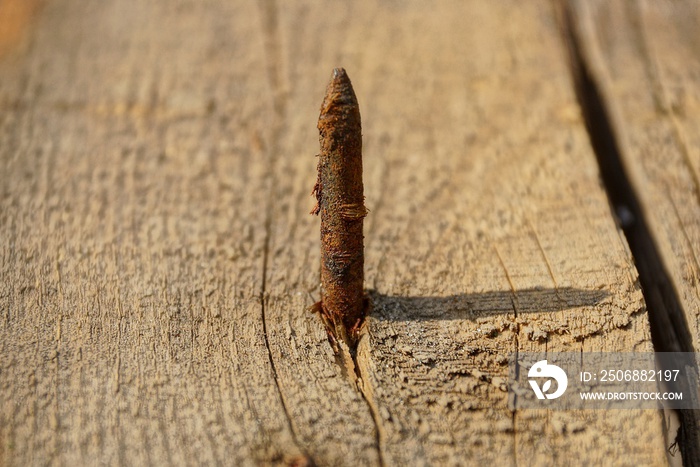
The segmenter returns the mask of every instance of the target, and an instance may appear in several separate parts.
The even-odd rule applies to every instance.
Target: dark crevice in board
[[[291,464],[317,465],[315,460],[304,444],[300,442],[288,404],[281,386],[275,360],[271,346],[268,328],[267,305],[269,299],[267,289],[270,249],[272,233],[272,209],[275,203],[274,190],[279,184],[275,177],[276,160],[281,137],[281,122],[286,110],[286,103],[280,91],[279,72],[275,64],[279,63],[279,47],[277,6],[274,0],[267,0],[260,3],[262,34],[264,42],[264,51],[267,56],[267,77],[273,96],[273,117],[269,136],[270,148],[266,153],[268,172],[268,194],[265,213],[262,275],[262,285],[260,295],[262,330],[263,338],[271,368],[273,378],[291,436],[294,444],[301,453],[301,457],[294,460]],[[273,459],[273,462],[280,462],[280,459]]]
[[[354,383],[367,406],[374,424],[375,438],[375,443],[378,455],[379,467],[386,467],[383,455],[383,448],[384,444],[381,427],[381,417],[376,402],[371,394],[367,392],[364,385],[369,383],[370,379],[364,377],[362,369],[361,362],[358,360],[357,349],[351,350],[351,356],[354,366],[356,379]],[[360,338],[370,339],[368,327],[364,326],[361,332]]]
[[[316,465],[316,463],[299,441],[293,424],[291,415],[280,384],[278,374],[269,340],[269,336],[267,328],[266,309],[266,274],[268,266],[269,243],[270,235],[270,220],[269,213],[265,223],[265,236],[263,256],[263,265],[262,286],[260,296],[262,327],[263,337],[269,360],[274,381],[292,438],[295,445],[303,454],[305,461],[308,465]]]
[[[634,190],[627,175],[606,104],[595,78],[588,68],[577,34],[571,5],[565,2],[560,11],[562,33],[569,50],[571,72],[578,101],[583,115],[590,140],[596,156],[607,195],[617,221],[626,236],[639,276],[639,280],[648,311],[653,345],[656,352],[694,352],[691,336],[679,298],[664,264]],[[700,444],[698,440],[699,411],[681,410],[679,414],[681,426],[676,439],[670,442],[678,441],[685,465],[700,465]]]

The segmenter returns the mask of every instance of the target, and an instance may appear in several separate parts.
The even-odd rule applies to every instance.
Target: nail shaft
[[[364,204],[362,173],[362,139],[359,106],[351,83],[344,69],[336,68],[328,85],[321,109],[318,125],[321,149],[318,165],[318,177],[314,190],[318,203],[313,213],[321,215],[321,312],[334,328],[336,335],[341,331],[352,343],[364,318],[365,306],[363,286],[364,274],[363,218],[368,214]]]

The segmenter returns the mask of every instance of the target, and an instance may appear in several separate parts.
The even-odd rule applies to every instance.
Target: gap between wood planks
[[[576,95],[599,167],[602,180],[615,220],[624,233],[630,248],[639,276],[640,285],[647,306],[654,349],[658,352],[695,352],[689,328],[679,299],[650,230],[637,196],[626,173],[614,128],[610,121],[608,106],[597,81],[586,62],[570,3],[556,4],[563,38],[568,46],[570,69]],[[685,465],[696,465],[700,456],[700,444],[698,435],[699,419],[697,410],[678,410],[680,425],[677,435],[668,431],[665,418],[664,429],[669,453],[675,445],[680,450]]]

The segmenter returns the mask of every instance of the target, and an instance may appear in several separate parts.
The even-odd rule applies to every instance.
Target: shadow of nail
[[[579,307],[596,305],[611,294],[605,290],[590,290],[565,287],[563,288],[536,288],[513,291],[491,291],[453,295],[444,297],[431,296],[423,297],[413,297],[385,295],[373,290],[368,291],[372,304],[371,317],[384,321],[459,320],[473,320],[499,314],[551,313]]]

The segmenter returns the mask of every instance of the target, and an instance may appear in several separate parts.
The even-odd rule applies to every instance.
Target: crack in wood
[[[274,188],[277,184],[274,167],[277,159],[278,150],[282,129],[282,120],[285,112],[286,104],[281,88],[279,70],[276,65],[279,61],[279,48],[277,6],[274,0],[269,0],[261,3],[262,29],[263,38],[265,42],[265,53],[268,59],[267,74],[273,96],[273,121],[270,127],[270,148],[267,152],[267,157],[269,170],[267,177],[269,181],[267,205],[265,210],[262,284],[260,298],[263,337],[276,388],[294,444],[302,454],[303,459],[298,459],[292,463],[315,466],[317,464],[306,448],[300,443],[284,393],[281,386],[271,346],[267,327],[266,304],[267,283],[272,226],[272,208],[274,204]]]
[[[316,465],[316,464],[305,448],[299,442],[289,409],[279,382],[278,374],[270,344],[267,328],[266,311],[266,283],[269,253],[270,231],[271,216],[270,211],[270,205],[268,205],[267,214],[267,218],[265,224],[265,235],[263,255],[262,286],[260,296],[260,301],[262,325],[263,336],[266,349],[270,363],[274,381],[293,441],[296,446],[306,458],[308,465]]]
[[[356,379],[355,384],[367,405],[374,424],[376,445],[380,467],[385,466],[382,450],[385,436],[384,431],[381,425],[381,418],[378,407],[374,398],[372,391],[365,387],[366,378],[364,377],[363,366],[370,360],[370,336],[367,324],[362,330],[358,341],[357,348],[351,355],[354,366]]]

